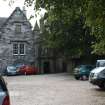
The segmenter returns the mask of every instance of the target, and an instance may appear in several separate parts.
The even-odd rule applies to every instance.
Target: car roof
[[[105,59],[99,59],[101,60],[97,60],[97,62],[101,61],[105,61]]]
[[[85,66],[92,66],[94,65],[85,64],[83,65],[79,65],[79,67],[83,66],[87,67]]]

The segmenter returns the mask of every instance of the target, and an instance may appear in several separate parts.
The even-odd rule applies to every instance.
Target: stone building
[[[11,15],[7,18],[0,18],[0,69],[3,70],[5,69],[7,65],[15,64],[17,63],[32,64],[34,61],[34,57],[33,40],[33,35],[32,28],[30,23],[27,19],[25,13],[26,12],[19,9],[21,8],[17,7],[16,8]]]
[[[18,7],[16,7],[16,8],[11,15],[7,18],[0,18],[0,72],[2,72],[6,69],[7,65],[17,64],[21,63],[22,64],[32,64],[39,68],[39,73],[54,73],[66,71],[66,67],[64,62],[63,61],[61,57],[55,57],[53,53],[53,49],[49,49],[44,47],[42,41],[42,34],[41,29],[43,29],[38,27],[37,21],[33,31],[31,25],[29,21],[26,17],[26,12],[24,9],[23,11]],[[43,26],[41,23],[41,27]]]

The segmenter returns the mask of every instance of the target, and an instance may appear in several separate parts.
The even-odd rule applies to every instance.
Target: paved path
[[[11,99],[11,105],[105,105],[105,92],[101,90],[97,87],[92,85],[87,81],[84,81],[76,80],[71,76],[68,74],[51,74],[47,75],[41,75],[23,76],[18,76],[4,77],[8,84],[8,88],[10,93]]]

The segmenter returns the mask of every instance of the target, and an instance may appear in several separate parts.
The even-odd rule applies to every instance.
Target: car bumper
[[[75,77],[80,77],[84,76],[84,75],[88,77],[90,75],[83,73],[85,74],[81,73],[83,74],[74,74]]]
[[[78,74],[74,74],[75,77],[80,77],[80,75]]]
[[[101,85],[104,81],[105,83],[105,79],[101,78],[97,78],[95,79],[89,79],[89,82],[94,85]]]
[[[13,73],[9,72],[7,74],[8,76],[17,75],[17,73]]]

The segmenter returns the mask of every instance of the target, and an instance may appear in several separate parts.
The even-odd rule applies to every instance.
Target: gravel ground
[[[14,76],[4,77],[7,82],[11,100],[11,105],[105,105],[105,92],[100,89],[96,86],[91,85],[88,81],[75,80],[73,77],[68,74],[64,73],[60,73],[62,74],[58,74],[40,75],[20,76]]]

